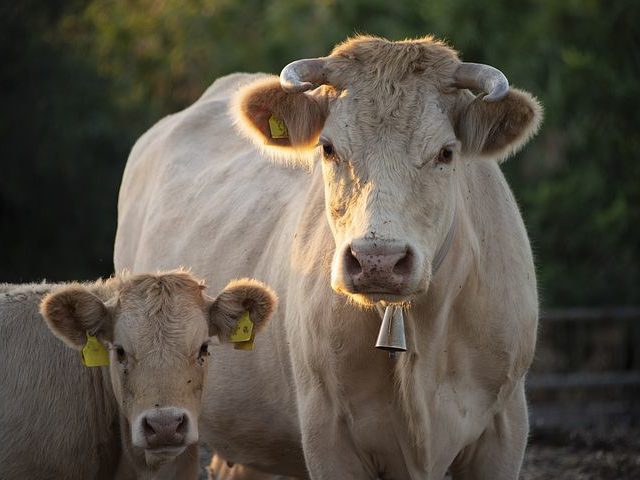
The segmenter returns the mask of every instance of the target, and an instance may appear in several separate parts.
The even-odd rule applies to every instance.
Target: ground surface
[[[569,429],[554,426],[549,428],[534,426],[521,473],[521,480],[640,480],[640,426],[632,422],[618,422],[610,425],[601,425],[597,427],[584,427]],[[199,480],[206,480],[204,469],[207,460],[203,458],[203,473]],[[203,457],[209,456],[203,448]]]
[[[552,479],[575,480],[607,480],[640,479],[640,429],[621,428],[611,432],[597,432],[582,429],[573,431],[551,430],[535,431],[526,454],[521,476],[521,480],[543,480]]]

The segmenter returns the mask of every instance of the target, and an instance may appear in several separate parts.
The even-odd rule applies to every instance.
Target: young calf
[[[203,293],[204,285],[187,272],[177,271],[168,273],[136,275],[125,274],[91,284],[0,286],[0,479],[47,478],[83,479],[90,478],[196,478],[198,469],[198,419],[208,363],[211,337],[217,337],[221,343],[228,343],[239,321],[247,311],[255,332],[262,328],[275,307],[276,297],[268,287],[254,280],[232,281],[214,300]],[[82,351],[87,362],[109,363],[109,367],[93,368],[82,366],[79,352],[88,344],[89,335],[98,355]],[[71,348],[66,348],[51,332]]]

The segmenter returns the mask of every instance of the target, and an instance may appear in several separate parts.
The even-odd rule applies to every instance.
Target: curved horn
[[[325,58],[315,58],[313,59],[303,59],[295,61],[285,66],[280,75],[280,83],[282,88],[285,92],[292,93],[304,92],[327,82],[326,62]]]
[[[488,94],[482,100],[489,102],[494,102],[500,100],[506,96],[509,90],[509,84],[505,75],[499,70],[491,66],[483,64],[462,62],[459,66],[454,75],[454,85],[459,88],[466,88],[480,90]]]

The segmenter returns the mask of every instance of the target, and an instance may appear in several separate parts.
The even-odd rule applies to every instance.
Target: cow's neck
[[[463,199],[458,197],[452,223],[436,256],[440,255],[440,261],[434,263],[434,272],[428,292],[423,297],[416,299],[412,307],[405,312],[405,320],[407,343],[407,352],[398,354],[396,360],[390,360],[394,365],[397,398],[413,447],[413,458],[408,458],[409,452],[403,452],[407,465],[426,465],[433,461],[429,458],[437,453],[422,450],[423,446],[428,445],[427,438],[432,435],[430,413],[425,398],[429,398],[429,386],[425,387],[425,377],[437,386],[449,368],[446,352],[449,348],[450,328],[449,322],[454,318],[459,299],[469,287],[476,275],[477,253],[473,247],[474,232]]]

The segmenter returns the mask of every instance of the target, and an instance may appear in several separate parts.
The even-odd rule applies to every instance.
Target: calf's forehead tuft
[[[118,284],[117,290],[120,303],[124,306],[130,303],[140,306],[144,306],[152,310],[156,309],[160,310],[171,306],[177,302],[181,303],[192,302],[200,307],[204,301],[202,294],[204,283],[186,271],[180,270],[171,272],[152,274],[139,274],[135,275],[125,274],[116,277]]]

